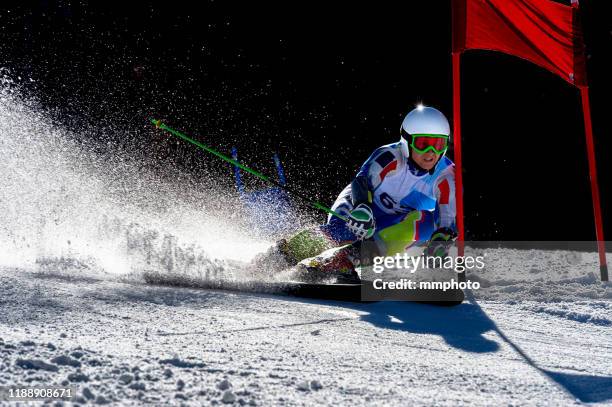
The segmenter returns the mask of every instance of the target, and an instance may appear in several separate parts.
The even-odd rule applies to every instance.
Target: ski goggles
[[[448,146],[449,137],[445,135],[425,134],[415,134],[411,135],[411,140],[410,147],[419,154],[423,154],[429,151],[432,151],[437,154],[443,154],[447,150]]]

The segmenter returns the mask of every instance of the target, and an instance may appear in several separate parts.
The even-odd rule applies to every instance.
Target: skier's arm
[[[456,227],[455,186],[454,173],[454,166],[451,166],[442,173],[435,183],[435,194],[439,209],[439,226],[432,234],[425,252],[429,256],[447,257],[450,246],[457,236]]]
[[[347,222],[348,229],[360,240],[371,238],[375,231],[376,227],[373,212],[371,207],[372,201],[372,193],[380,184],[387,174],[397,168],[397,157],[393,149],[388,146],[384,146],[376,150],[362,166],[358,174],[351,184],[351,198],[354,209],[350,213]]]
[[[353,206],[363,203],[371,204],[373,191],[379,186],[385,177],[397,170],[400,160],[399,151],[390,146],[383,146],[374,151],[373,153],[363,165],[351,185]]]
[[[440,176],[435,185],[435,192],[440,212],[440,228],[447,228],[455,230],[456,216],[455,187],[454,166],[452,166]]]
[[[371,203],[371,194],[367,176],[358,174],[351,184],[351,196],[352,204],[354,209],[350,212],[347,223],[348,229],[356,236],[358,240],[363,240],[372,237],[376,227],[372,211],[370,207]]]
[[[351,188],[352,200],[353,208],[363,203],[370,204],[371,202],[371,193],[369,188],[367,176],[363,175],[359,175],[351,182]]]

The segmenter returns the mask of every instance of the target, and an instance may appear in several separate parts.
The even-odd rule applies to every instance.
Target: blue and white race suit
[[[401,141],[378,148],[362,166],[354,181],[341,192],[331,209],[338,213],[347,216],[354,206],[362,202],[355,202],[355,188],[366,190],[367,200],[373,211],[376,224],[376,238],[381,231],[406,220],[409,215],[415,220],[410,227],[414,228],[413,238],[416,242],[427,241],[436,229],[446,227],[455,230],[455,216],[456,212],[455,197],[454,163],[443,155],[433,170],[427,171],[420,168],[402,152]],[[324,233],[337,243],[355,242],[356,237],[346,226],[344,221],[330,214],[326,224],[321,226]]]

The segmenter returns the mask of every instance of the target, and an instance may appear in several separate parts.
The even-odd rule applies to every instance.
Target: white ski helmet
[[[400,130],[401,138],[400,142],[402,151],[405,156],[409,158],[409,147],[412,141],[412,135],[439,135],[448,137],[450,143],[450,126],[448,121],[444,114],[433,107],[419,105],[406,115],[402,123]]]

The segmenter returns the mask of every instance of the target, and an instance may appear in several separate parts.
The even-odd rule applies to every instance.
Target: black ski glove
[[[375,222],[372,210],[367,204],[360,204],[350,212],[347,223],[348,229],[360,240],[368,239],[374,235],[375,229]]]
[[[433,232],[427,246],[426,253],[428,256],[437,257],[444,257],[448,256],[448,253],[453,241],[457,238],[457,233],[453,230],[444,226],[443,228],[440,228]]]

